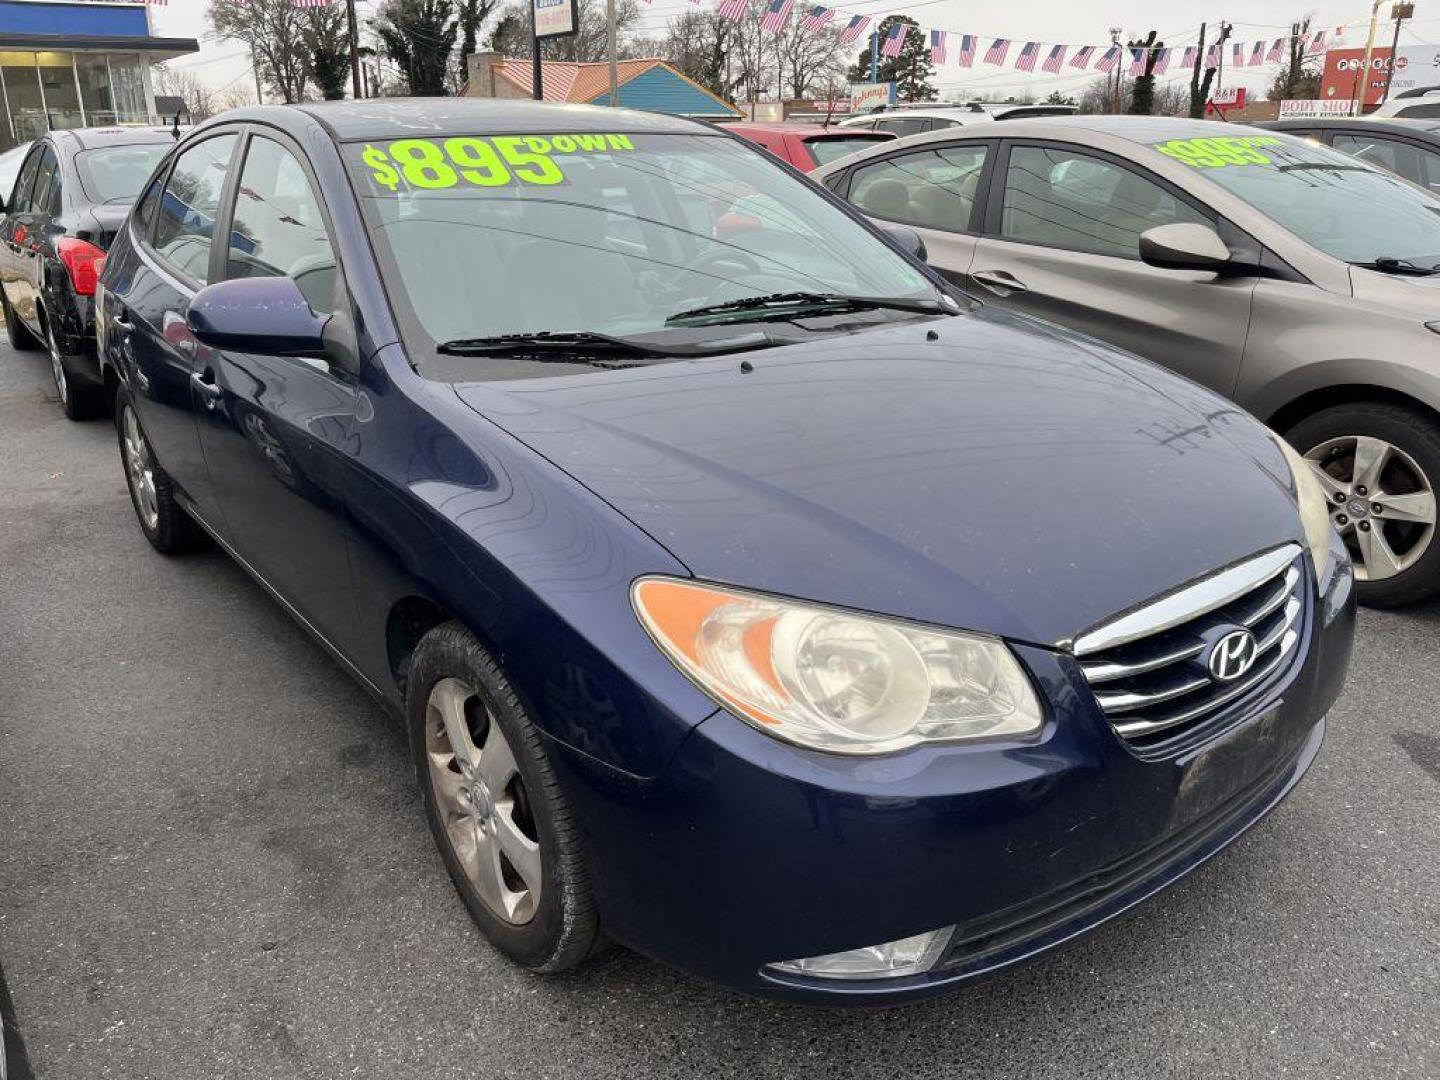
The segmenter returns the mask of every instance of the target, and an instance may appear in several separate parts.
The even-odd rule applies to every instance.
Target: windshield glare
[[[938,292],[922,273],[826,199],[739,141],[719,135],[638,134],[473,136],[351,144],[343,148],[383,265],[431,343],[518,333],[599,332],[619,336],[664,330],[667,317],[683,311],[760,295],[797,292],[934,299]],[[714,333],[734,333],[731,322]]]
[[[1406,182],[1363,163],[1359,159],[1291,137],[1257,136],[1253,137],[1173,140],[1155,145],[1158,150],[1189,165],[1321,251],[1346,262],[1369,264],[1380,258],[1396,258],[1427,267],[1440,263],[1440,201]]]

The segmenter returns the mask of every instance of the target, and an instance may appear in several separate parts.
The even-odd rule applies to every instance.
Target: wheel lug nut
[[[1346,495],[1342,492],[1336,492],[1333,497],[1334,501],[1338,504],[1343,504],[1346,500]]]
[[[1385,511],[1383,505],[1377,502],[1378,503],[1373,503],[1371,509],[1374,514],[1381,514]]]
[[[1337,525],[1344,526],[1348,524],[1349,520],[1346,514],[1341,514],[1337,516],[1336,521]]]
[[[1364,496],[1367,494],[1367,489],[1365,485],[1357,486],[1356,490],[1359,495]]]
[[[1369,522],[1363,521],[1359,523],[1359,530],[1366,532],[1370,531],[1371,527]]]

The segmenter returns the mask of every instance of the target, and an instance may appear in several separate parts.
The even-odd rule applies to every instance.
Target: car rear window
[[[86,196],[97,203],[126,202],[135,200],[155,166],[172,144],[156,144],[122,145],[85,150],[76,154],[76,165]]]
[[[887,138],[871,134],[811,140],[806,144],[819,165],[824,165],[841,157],[861,150],[880,142],[893,141]]]

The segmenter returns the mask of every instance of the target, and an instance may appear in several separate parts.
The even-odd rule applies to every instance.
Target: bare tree
[[[798,12],[790,21],[784,33],[780,35],[778,52],[783,79],[792,98],[798,99],[826,86],[844,75],[847,64],[838,40],[841,31],[837,28],[827,28],[818,32],[806,31],[800,27],[800,16]]]
[[[303,101],[310,75],[310,67],[303,30],[306,23],[306,11],[295,7],[292,0],[249,0],[244,4],[226,0],[212,0],[208,13],[211,24],[220,37],[243,42],[248,46],[261,77],[287,104]]]
[[[729,55],[733,39],[739,34],[735,23],[710,11],[688,11],[669,22],[666,37],[660,47],[659,55],[665,56],[678,70],[722,98],[732,101],[736,82],[729,74]]]
[[[192,123],[200,123],[219,111],[213,92],[193,71],[183,68],[171,67],[161,64],[154,69],[154,88],[158,94],[181,98]]]
[[[1281,101],[1289,99],[1311,99],[1320,97],[1321,75],[1319,69],[1319,59],[1305,55],[1305,45],[1311,24],[1311,16],[1293,23],[1285,64],[1268,91],[1267,98],[1272,101]]]
[[[1115,96],[1115,87],[1113,75],[1099,75],[1085,85],[1078,97],[1079,112],[1089,114],[1102,114],[1111,112]],[[1121,94],[1120,107],[1122,111],[1128,111],[1134,83],[1126,79],[1121,86]]]
[[[599,62],[608,58],[605,0],[577,0],[577,34],[541,42],[541,54],[543,59],[578,62]],[[521,2],[509,5],[502,13],[491,34],[490,47],[501,55],[517,58],[529,58],[532,50],[529,4]],[[641,13],[638,0],[616,0],[617,52],[622,59],[636,56],[637,38],[634,30],[640,21]]]

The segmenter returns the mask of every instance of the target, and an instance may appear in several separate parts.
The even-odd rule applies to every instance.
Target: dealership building
[[[196,39],[155,37],[150,33],[149,10],[145,4],[102,0],[0,0],[0,103],[5,115],[0,125],[0,150],[31,140],[47,130],[158,121],[151,76],[152,63],[199,51]]]

